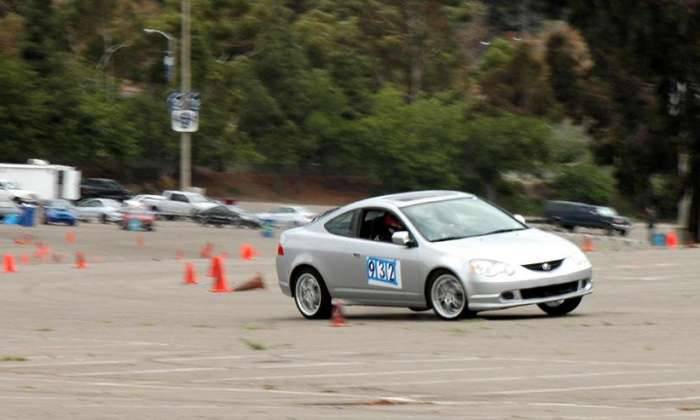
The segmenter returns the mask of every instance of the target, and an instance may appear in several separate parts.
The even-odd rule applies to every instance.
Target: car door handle
[[[352,255],[357,258],[359,258],[362,256],[358,253],[353,253]]]

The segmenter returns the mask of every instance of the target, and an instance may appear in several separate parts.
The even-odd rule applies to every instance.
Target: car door
[[[349,273],[352,277],[353,284],[359,286],[355,297],[360,303],[383,305],[417,305],[424,304],[423,282],[420,276],[420,248],[413,246],[409,247],[392,243],[389,236],[381,238],[378,232],[386,215],[393,217],[403,226],[397,230],[406,230],[414,237],[412,232],[406,228],[406,222],[398,215],[389,209],[377,207],[360,209],[357,227],[357,236],[354,240],[352,255],[353,263]]]
[[[189,201],[184,194],[176,193],[171,194],[172,209],[172,213],[176,215],[182,216],[189,215],[189,210],[190,206]]]
[[[96,204],[99,200],[91,199],[82,202],[78,204],[80,217],[83,219],[93,219],[97,217],[97,211]]]

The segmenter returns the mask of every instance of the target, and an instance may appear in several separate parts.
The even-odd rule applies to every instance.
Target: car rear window
[[[355,211],[350,211],[332,219],[324,225],[327,231],[333,234],[342,236],[351,237],[355,236],[354,233],[354,217]]]

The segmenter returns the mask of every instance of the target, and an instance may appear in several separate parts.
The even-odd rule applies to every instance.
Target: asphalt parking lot
[[[571,316],[548,319],[536,306],[482,314],[478,318],[451,323],[438,320],[431,312],[415,314],[407,310],[359,307],[347,308],[347,327],[334,328],[326,321],[303,321],[290,298],[283,296],[275,284],[274,255],[277,242],[250,230],[204,228],[185,222],[163,222],[154,233],[123,232],[110,225],[84,224],[75,229],[76,243],[65,243],[66,227],[52,226],[21,230],[13,226],[0,226],[0,252],[30,257],[36,247],[13,243],[20,234],[27,233],[50,246],[53,257],[20,265],[18,273],[0,275],[0,419],[218,419],[222,418],[347,419],[373,418],[510,419],[635,419],[700,418],[700,278],[700,249],[639,249],[632,247],[604,248],[590,255],[595,271],[595,290]],[[205,277],[208,262],[198,256],[201,246],[211,241],[217,253],[227,253],[226,269],[229,282],[235,285],[261,272],[268,289],[227,294],[210,293],[211,280]],[[191,287],[183,284],[184,261],[195,262],[200,283]],[[243,243],[253,244],[261,255],[253,261],[241,261],[237,252]],[[76,251],[84,252],[89,266],[83,270],[74,269],[73,259]]]

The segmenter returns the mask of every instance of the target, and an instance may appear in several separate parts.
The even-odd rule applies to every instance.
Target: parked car
[[[442,319],[454,320],[483,311],[535,305],[551,316],[562,316],[574,310],[593,289],[592,267],[586,256],[576,245],[556,235],[528,227],[517,217],[470,194],[452,191],[419,191],[371,198],[344,206],[304,226],[282,232],[277,249],[276,270],[282,292],[293,299],[302,315],[307,318],[326,318],[331,315],[332,299],[339,298],[349,305],[394,306],[420,311],[431,309]]]
[[[100,199],[88,199],[80,201],[76,206],[78,217],[81,221],[98,221],[104,223],[120,221],[122,216],[120,211],[122,206],[120,202],[110,199],[98,198]]]
[[[247,213],[241,209],[235,206],[218,205],[218,206],[200,211],[195,215],[194,220],[203,225],[211,225],[219,227],[230,225],[236,227],[259,228],[262,226],[262,222],[255,216]]]
[[[142,201],[144,205],[153,211],[163,216],[167,219],[173,219],[177,217],[194,217],[200,211],[208,209],[217,206],[217,203],[213,202],[202,195],[198,193],[179,191],[164,191],[161,198],[155,199],[145,199]]]
[[[631,225],[629,219],[619,215],[613,208],[593,205],[575,202],[559,201],[548,201],[545,206],[545,216],[549,224],[556,225],[573,232],[578,227],[595,228],[602,229],[610,233],[616,232],[624,236],[629,232]]]
[[[98,178],[87,178],[82,180],[80,190],[81,188],[81,196],[83,199],[88,198],[108,198],[120,201],[128,199],[131,195],[129,191],[121,185],[112,179]]]
[[[0,192],[7,194],[15,203],[37,203],[39,199],[39,195],[36,192],[22,189],[19,183],[12,181],[4,179],[0,179]]]
[[[137,229],[151,231],[155,230],[155,222],[156,218],[154,213],[148,210],[137,208],[123,208],[121,220],[118,222],[118,226],[123,230],[134,229],[134,224]]]
[[[64,224],[73,226],[78,224],[77,212],[70,202],[60,199],[58,200],[50,200],[43,203],[44,212],[43,219],[43,224]]]
[[[314,213],[301,206],[280,206],[268,212],[256,214],[256,217],[265,223],[269,223],[276,226],[287,227],[304,225],[312,221],[315,217]]]

